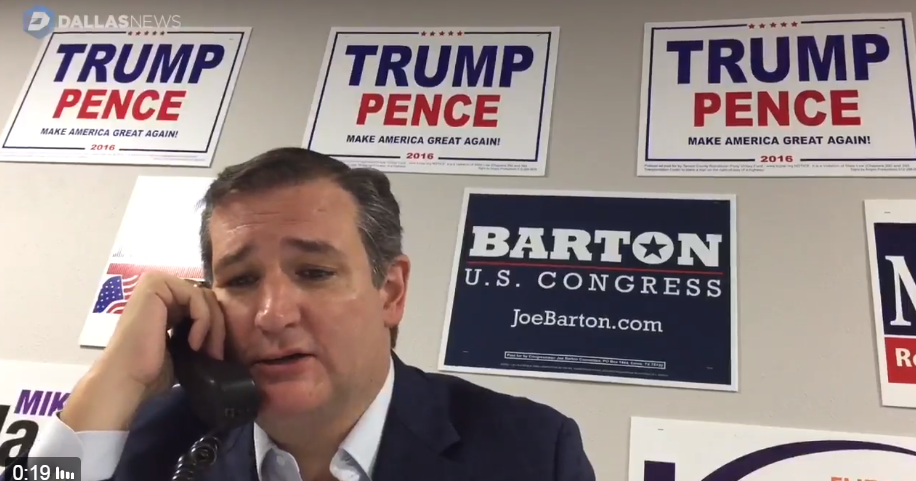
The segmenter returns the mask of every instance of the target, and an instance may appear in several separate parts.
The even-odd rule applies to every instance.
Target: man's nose
[[[278,331],[296,324],[300,321],[300,312],[297,304],[295,286],[286,276],[280,274],[265,278],[262,282],[257,315],[255,319],[256,326],[263,331]]]

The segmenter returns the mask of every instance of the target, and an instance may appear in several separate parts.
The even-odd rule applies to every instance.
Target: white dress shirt
[[[128,433],[124,431],[100,431],[74,432],[55,415],[41,428],[29,457],[79,457],[81,461],[82,481],[104,481],[112,476],[122,453]],[[369,474],[373,470],[393,390],[394,376],[394,366],[392,360],[387,378],[380,392],[339,447],[330,465],[330,472],[338,481],[371,481]],[[298,465],[292,455],[276,446],[256,423],[254,429],[254,449],[260,481],[306,481],[301,476]]]

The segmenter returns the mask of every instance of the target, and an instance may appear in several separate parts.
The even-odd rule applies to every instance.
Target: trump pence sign
[[[647,24],[645,28],[638,158],[638,175],[682,176],[916,176],[916,111],[914,105],[915,47],[911,14],[896,14],[813,16]]]
[[[352,29],[334,28],[329,39],[302,146],[333,156],[353,166],[373,167],[384,171],[453,174],[545,176],[559,32],[559,28],[374,28]]]
[[[249,28],[217,29],[182,29],[159,32],[95,30],[83,31],[55,31],[46,38],[3,132],[0,161],[164,165],[210,167],[250,34]]]

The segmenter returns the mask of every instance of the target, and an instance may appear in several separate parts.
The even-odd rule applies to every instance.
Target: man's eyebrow
[[[213,269],[214,271],[224,269],[229,267],[233,264],[243,261],[253,250],[252,246],[250,244],[244,246],[236,251],[226,255],[219,259],[214,265]]]
[[[284,240],[284,243],[296,249],[306,253],[325,255],[333,257],[339,257],[342,255],[341,251],[328,242],[323,241],[294,238],[289,238]]]
[[[342,257],[342,252],[331,244],[327,242],[323,241],[294,238],[284,239],[283,243],[294,248],[304,253],[323,255],[336,258]],[[249,244],[239,249],[220,258],[214,265],[214,271],[225,269],[236,263],[243,261],[254,251],[253,246]]]

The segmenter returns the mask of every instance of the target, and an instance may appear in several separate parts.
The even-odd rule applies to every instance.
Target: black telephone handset
[[[206,425],[215,430],[224,431],[251,421],[256,417],[260,402],[260,394],[246,366],[232,361],[214,359],[201,351],[196,351],[191,348],[188,339],[192,322],[185,320],[172,329],[172,333],[167,342],[168,349],[172,358],[174,372],[180,386],[186,391],[194,412]]]
[[[194,414],[203,421],[210,431],[191,446],[189,450],[178,459],[172,481],[194,481],[202,470],[210,466],[217,458],[221,436],[233,428],[254,420],[257,414],[261,399],[253,379],[245,365],[236,362],[215,359],[202,352],[193,350],[187,340],[193,322],[189,319],[178,324],[167,339],[167,348],[171,356],[175,375],[180,386],[186,391]]]

